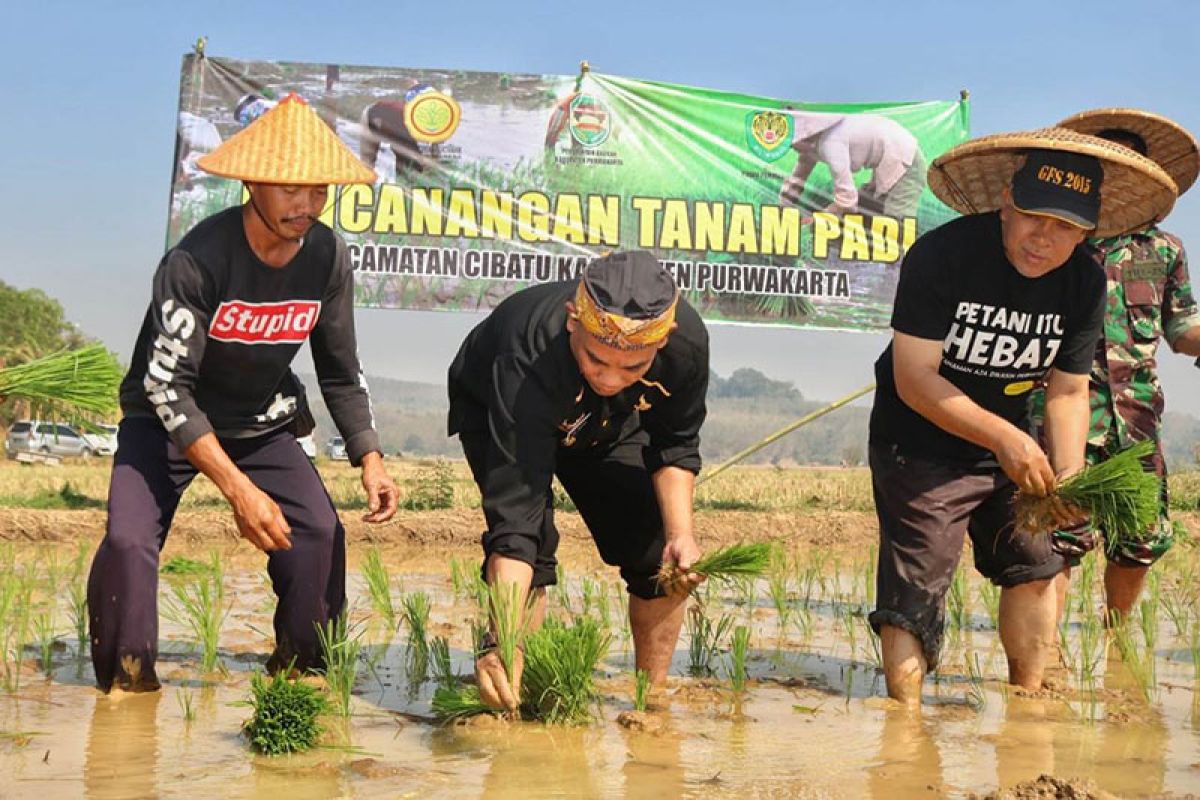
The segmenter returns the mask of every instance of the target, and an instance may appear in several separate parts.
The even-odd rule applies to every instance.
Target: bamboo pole
[[[700,476],[695,483],[697,488],[706,482],[753,454],[797,429],[806,425],[875,390],[876,385],[872,383],[804,416],[739,452],[723,463],[712,470]]]

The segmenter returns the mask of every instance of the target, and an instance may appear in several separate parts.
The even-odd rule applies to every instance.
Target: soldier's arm
[[[1174,352],[1192,356],[1200,356],[1200,312],[1193,293],[1188,272],[1186,252],[1180,242],[1171,237],[1167,241],[1172,245],[1170,249],[1174,257],[1169,269],[1164,294],[1162,308],[1163,330],[1166,341]]]

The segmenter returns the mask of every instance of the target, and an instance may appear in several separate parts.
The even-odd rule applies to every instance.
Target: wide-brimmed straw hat
[[[1060,150],[1093,156],[1101,161],[1104,173],[1101,189],[1101,204],[1094,235],[1108,237],[1143,228],[1164,218],[1173,207],[1177,192],[1176,183],[1155,162],[1127,148],[1096,137],[1061,128],[1049,128],[1040,130],[991,135],[968,141],[939,156],[928,169],[928,184],[936,196],[950,207],[964,214],[992,211],[1001,207],[1003,192],[1029,150]]]
[[[1058,127],[1093,135],[1108,130],[1128,131],[1140,137],[1146,144],[1147,156],[1158,164],[1176,182],[1180,196],[1193,185],[1200,173],[1200,147],[1192,134],[1173,120],[1154,113],[1128,108],[1105,108],[1081,112],[1071,116],[1058,123]]]
[[[296,94],[289,94],[275,106],[213,151],[197,160],[197,166],[212,174],[242,181],[276,184],[307,185],[374,183],[376,174],[362,163],[306,102]]]

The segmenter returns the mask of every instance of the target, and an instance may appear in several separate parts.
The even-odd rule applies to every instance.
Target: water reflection
[[[95,800],[106,800],[110,798],[156,798],[159,793],[157,784],[159,751],[158,732],[158,712],[163,692],[128,694],[117,691],[108,696],[97,696],[87,738],[84,768],[84,782],[86,797]]]
[[[941,756],[924,717],[919,713],[897,707],[886,710],[879,736],[878,756],[875,764],[868,769],[868,784],[871,797],[881,800],[933,792],[941,794],[945,791]]]

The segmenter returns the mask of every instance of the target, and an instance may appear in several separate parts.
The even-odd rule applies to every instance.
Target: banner
[[[534,283],[570,279],[594,256],[618,248],[650,248],[670,271],[689,300],[708,321],[862,330],[887,328],[900,259],[917,236],[954,216],[926,189],[926,164],[968,136],[969,103],[962,101],[840,105],[796,102],[583,72],[578,77],[247,61],[191,55],[184,58],[168,246],[202,218],[242,200],[240,184],[204,174],[194,162],[291,92],[301,95],[380,178],[374,185],[335,187],[322,219],[348,240],[356,271],[356,304],[366,307],[459,311],[489,310],[511,293]]]

